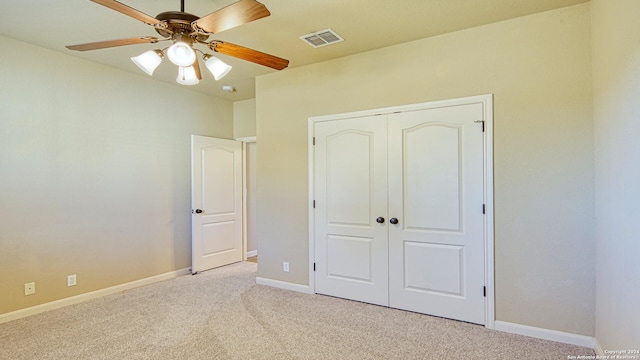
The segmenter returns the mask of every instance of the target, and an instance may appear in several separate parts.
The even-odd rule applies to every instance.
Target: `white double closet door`
[[[483,119],[482,103],[470,104],[373,116],[315,122],[314,127],[315,144],[314,152],[315,289],[318,293],[481,324],[485,324],[484,224],[483,205],[483,125],[477,121]]]

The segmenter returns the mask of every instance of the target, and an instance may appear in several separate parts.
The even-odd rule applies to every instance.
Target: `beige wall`
[[[56,52],[0,37],[0,174],[0,314],[99,289],[188,267],[191,261],[190,226],[190,135],[195,134],[231,138],[233,134],[231,103],[127,73]],[[36,281],[36,295],[24,296],[23,284]],[[66,277],[77,273],[77,287],[66,287]]]
[[[307,117],[490,93],[494,94],[494,116],[496,316],[498,320],[585,335],[594,335],[594,281],[593,138],[590,47],[590,7],[585,4],[462,31],[259,77],[256,92],[257,135],[260,141],[257,193],[258,200],[259,264],[257,276],[304,285],[308,283],[308,198]],[[282,261],[290,261],[290,273],[282,272]]]
[[[596,200],[597,281],[596,304],[596,337],[604,350],[629,349],[640,349],[640,229],[638,225],[640,217],[640,100],[640,23],[637,18],[640,13],[640,2],[636,0],[592,0],[592,33],[594,97]]]
[[[256,114],[255,99],[249,99],[251,100],[238,101],[233,103],[233,124],[234,138],[251,137],[256,136]]]

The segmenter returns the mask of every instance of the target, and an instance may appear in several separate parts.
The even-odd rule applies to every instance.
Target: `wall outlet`
[[[75,286],[76,284],[76,274],[72,274],[67,276],[67,285],[68,287]]]
[[[25,295],[30,295],[35,294],[35,282],[31,282],[29,283],[25,283],[24,285],[24,289]]]
[[[287,262],[283,262],[283,271],[285,272],[289,272],[289,263]]]

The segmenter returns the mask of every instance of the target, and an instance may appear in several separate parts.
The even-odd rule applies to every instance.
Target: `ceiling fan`
[[[162,41],[171,41],[173,44],[164,49],[155,49],[131,58],[133,62],[149,75],[158,67],[166,53],[170,61],[179,67],[177,82],[186,85],[196,85],[202,78],[197,58],[196,51],[201,53],[206,66],[213,74],[217,81],[230,71],[231,67],[217,58],[193,47],[197,44],[203,45],[212,51],[258,64],[278,70],[286,68],[290,64],[288,60],[224,41],[210,40],[208,36],[269,16],[270,12],[265,5],[255,0],[242,0],[220,9],[201,18],[195,15],[184,12],[184,0],[181,0],[181,11],[169,11],[158,14],[155,18],[115,0],[89,0],[104,6],[152,26],[163,37],[144,36],[66,46],[69,50],[85,51],[136,44],[155,43]]]

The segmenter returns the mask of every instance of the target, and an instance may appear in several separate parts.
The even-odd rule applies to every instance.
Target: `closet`
[[[315,292],[365,302],[481,324],[485,324],[486,269],[485,232],[486,201],[485,156],[485,123],[487,99],[468,98],[447,103],[425,104],[372,114],[362,113],[338,115],[313,119],[310,124],[313,128],[313,223]]]

